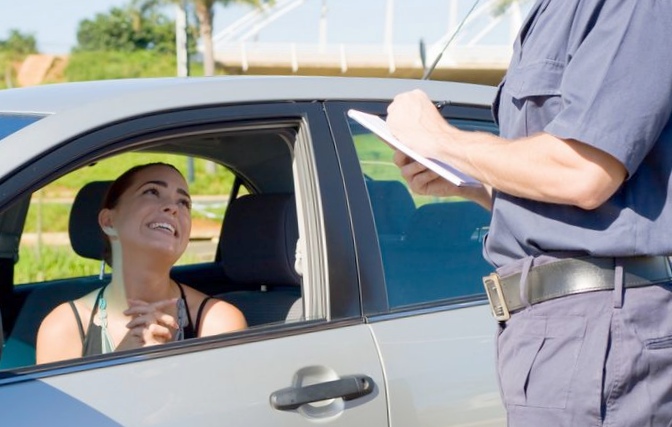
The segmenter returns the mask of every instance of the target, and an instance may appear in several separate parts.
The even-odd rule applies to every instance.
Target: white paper
[[[397,139],[388,128],[387,123],[378,116],[352,109],[347,111],[347,115],[370,130],[393,147],[397,149],[438,174],[445,179],[458,186],[470,186],[479,187],[483,185],[477,180],[440,160],[424,157]]]

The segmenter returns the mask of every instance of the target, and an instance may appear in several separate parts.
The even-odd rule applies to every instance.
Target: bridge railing
[[[419,45],[403,44],[390,45],[378,44],[329,44],[287,43],[243,42],[217,43],[215,57],[218,62],[231,66],[240,66],[244,72],[251,67],[290,67],[295,73],[302,67],[321,67],[340,68],[343,73],[350,68],[386,68],[391,72],[398,68],[422,68]],[[506,68],[512,52],[510,45],[491,45],[459,46],[450,47],[444,54],[436,68]],[[430,63],[435,59],[429,56],[426,61]]]

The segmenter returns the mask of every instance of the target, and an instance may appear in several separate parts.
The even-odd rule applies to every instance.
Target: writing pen
[[[440,111],[446,106],[450,104],[450,101],[442,101],[435,104],[436,108]]]

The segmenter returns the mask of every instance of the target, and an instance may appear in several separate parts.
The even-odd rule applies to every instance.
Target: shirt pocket
[[[511,104],[501,107],[500,114],[510,114],[507,118],[502,117],[502,122],[509,123],[512,127],[511,131],[517,136],[525,136],[540,132],[558,115],[562,108],[562,81],[564,69],[564,64],[553,60],[544,60],[533,63],[519,66],[507,72],[506,81],[502,89],[504,101]]]

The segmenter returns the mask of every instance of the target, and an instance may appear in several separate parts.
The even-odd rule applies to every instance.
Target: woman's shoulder
[[[186,285],[182,285],[189,307],[189,309],[195,317],[199,311],[202,313],[201,336],[211,335],[243,329],[247,326],[244,316],[240,310],[235,306],[219,298],[210,296]]]

